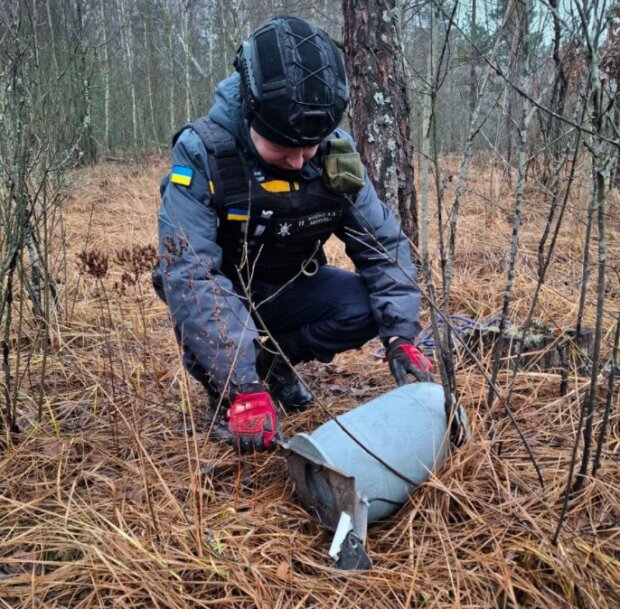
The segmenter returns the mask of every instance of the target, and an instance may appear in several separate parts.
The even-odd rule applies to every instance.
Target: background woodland
[[[20,0],[0,4],[0,607],[492,607],[615,608],[620,606],[620,414],[619,410],[620,270],[620,3],[612,0],[390,0],[296,1]],[[468,411],[474,434],[395,516],[369,530],[368,549],[376,565],[365,574],[335,572],[326,557],[330,537],[299,508],[283,461],[278,453],[241,462],[230,449],[208,442],[202,390],[184,374],[165,306],[154,296],[148,279],[156,257],[158,186],[169,167],[170,137],[182,124],[207,112],[217,83],[231,72],[236,47],[261,21],[277,13],[308,18],[330,31],[346,58],[352,98],[345,122],[382,197],[400,217],[419,266],[423,303],[423,347],[432,355],[449,404],[454,396]],[[306,431],[393,386],[375,341],[361,351],[337,357],[331,365],[307,364],[300,369],[318,400],[315,410],[282,420],[286,434]],[[338,242],[327,244],[330,262],[349,265]]]

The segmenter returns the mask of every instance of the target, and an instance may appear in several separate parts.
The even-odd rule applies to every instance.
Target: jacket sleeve
[[[394,336],[414,338],[421,329],[418,319],[420,303],[420,293],[417,281],[417,270],[411,259],[411,254],[408,240],[393,212],[380,200],[366,173],[365,184],[357,195],[351,198],[349,207],[336,234],[344,242],[346,252],[365,281],[369,292],[371,307],[379,329],[379,338],[384,339]]]
[[[162,197],[158,218],[160,260],[154,272],[154,282],[159,294],[167,302],[177,337],[185,353],[189,351],[201,367],[205,370],[220,393],[234,393],[237,386],[258,381],[255,365],[256,354],[254,341],[258,339],[258,333],[249,313],[227,277],[221,273],[222,252],[216,241],[218,218],[216,211],[211,207],[211,196],[209,188],[207,152],[201,140],[193,130],[187,129],[181,135],[173,149],[172,156],[173,167],[180,166],[186,175],[191,172],[191,182],[187,186],[175,183],[167,176],[161,185]]]

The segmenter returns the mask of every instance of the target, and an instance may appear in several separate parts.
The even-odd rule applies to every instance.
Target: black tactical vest
[[[219,220],[217,242],[223,251],[222,272],[234,281],[247,283],[250,278],[270,284],[283,284],[300,274],[312,275],[326,261],[322,246],[334,232],[348,204],[347,198],[341,194],[335,194],[326,188],[320,175],[310,180],[287,180],[268,175],[270,171],[257,162],[247,158],[230,133],[204,116],[184,127],[173,137],[173,144],[184,129],[190,127],[198,133],[208,152],[210,166],[212,203],[218,214]]]

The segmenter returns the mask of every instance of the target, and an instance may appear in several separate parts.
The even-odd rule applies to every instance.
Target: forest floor
[[[375,566],[363,573],[334,570],[327,552],[332,536],[310,519],[297,502],[284,460],[278,452],[241,458],[225,445],[210,443],[200,422],[207,401],[199,385],[184,374],[166,308],[151,291],[148,271],[156,238],[159,181],[168,168],[165,160],[152,159],[129,165],[111,163],[76,172],[58,234],[66,244],[54,254],[60,302],[46,358],[34,324],[24,319],[21,342],[11,346],[20,353],[19,402],[20,441],[0,452],[0,608],[178,608],[191,607],[296,608],[473,608],[618,609],[620,602],[620,400],[617,389],[600,469],[571,500],[557,545],[552,542],[562,505],[582,405],[590,379],[571,370],[567,394],[560,395],[560,373],[530,368],[518,372],[510,404],[545,479],[543,490],[522,441],[500,405],[486,407],[487,385],[481,372],[461,353],[457,354],[458,389],[472,425],[473,441],[452,455],[394,516],[369,528],[366,546]],[[514,195],[492,163],[483,158],[474,161],[460,220],[451,311],[483,321],[499,314],[507,270]],[[576,323],[589,186],[586,167],[583,180],[573,190],[552,264],[534,318],[560,332]],[[324,407],[338,415],[394,386],[385,364],[374,356],[380,345],[375,340],[359,351],[338,356],[331,365],[305,364],[299,370]],[[511,319],[524,321],[537,280],[537,247],[545,224],[547,207],[540,186],[533,178],[528,185]],[[608,362],[620,300],[620,193],[610,193],[608,273],[602,362]],[[319,406],[282,420],[286,435],[313,429],[328,418]],[[100,277],[80,272],[79,252],[95,250],[101,254]],[[594,246],[585,325],[595,326],[596,251]],[[595,414],[594,437],[598,437],[602,409],[607,395],[604,375]],[[344,263],[340,245],[329,243],[330,260]],[[497,381],[504,395],[512,374],[504,368]],[[445,181],[445,201],[452,201],[455,180]],[[445,174],[459,171],[456,161],[445,159]],[[428,326],[428,306],[423,304],[422,325]],[[488,371],[491,358],[481,358]]]

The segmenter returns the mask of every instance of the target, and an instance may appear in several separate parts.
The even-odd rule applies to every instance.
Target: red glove
[[[278,430],[278,419],[272,399],[266,391],[257,391],[255,392],[243,393],[236,395],[227,414],[229,431],[235,436],[237,447],[241,453],[248,453],[254,451],[274,450],[275,445],[272,441]]]
[[[408,381],[407,374],[409,373],[413,375],[417,381],[424,382],[433,382],[432,369],[432,365],[429,359],[408,339],[398,337],[387,345],[385,358],[388,362],[389,366],[398,386],[406,385]]]

